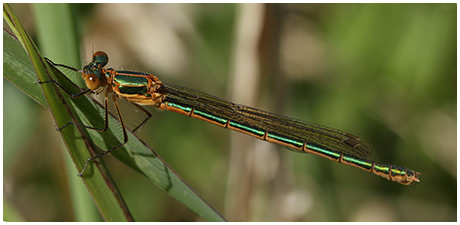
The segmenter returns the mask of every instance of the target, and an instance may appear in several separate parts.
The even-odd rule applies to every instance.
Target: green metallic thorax
[[[115,90],[121,94],[126,95],[139,95],[150,96],[148,90],[149,80],[147,76],[148,74],[128,72],[129,71],[119,71],[114,75],[112,85]]]

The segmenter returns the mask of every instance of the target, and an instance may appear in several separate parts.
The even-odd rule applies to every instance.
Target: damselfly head
[[[108,56],[105,52],[101,51],[98,51],[94,53],[92,61],[87,65],[85,66],[81,72],[82,73],[82,77],[85,81],[86,86],[91,90],[95,90],[106,84],[106,83],[103,76],[102,75],[103,71],[102,71],[104,66],[108,63]]]

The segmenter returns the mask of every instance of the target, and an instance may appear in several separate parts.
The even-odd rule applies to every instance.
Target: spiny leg
[[[100,153],[87,159],[87,160],[82,170],[79,174],[76,175],[81,176],[82,176],[90,162],[107,154],[110,153],[116,149],[121,147],[127,143],[128,141],[128,137],[125,125],[123,119],[121,115],[120,109],[115,95],[112,95],[112,99],[115,106],[120,123],[121,124],[124,137],[124,141],[118,145],[106,151],[103,151]],[[107,92],[109,91],[106,91],[105,104],[106,102],[106,122],[107,120],[108,121],[107,114],[108,116],[107,107]],[[108,122],[106,124],[105,130],[106,129],[107,129]]]
[[[93,127],[77,123],[71,121],[61,127],[57,129],[59,131],[71,124],[89,129],[98,130],[96,131],[104,132],[107,130],[108,126],[108,110],[107,108],[108,104],[108,100],[106,96],[104,100],[105,118],[105,124],[104,128],[101,128]],[[73,98],[76,98],[88,93],[92,90],[88,89],[76,94],[72,94],[56,81],[54,80],[49,80],[47,81],[40,81],[39,84],[49,83],[53,83],[62,90],[68,95]]]
[[[58,131],[59,131],[72,124],[76,126],[77,126],[89,129],[96,130],[100,132],[106,132],[108,128],[108,99],[106,96],[104,99],[104,112],[105,110],[104,128],[101,128],[93,127],[78,123],[71,121],[66,124],[58,129]]]
[[[77,69],[63,64],[59,64],[55,63],[51,60],[45,57],[45,60],[52,65],[56,67],[61,67],[69,69],[76,72],[80,72],[81,71]]]
[[[135,132],[147,122],[152,116],[152,114],[147,110],[143,107],[130,101],[128,101],[143,112],[147,115],[147,119],[146,117],[138,126],[133,129],[133,132]]]
[[[62,86],[61,84],[54,80],[49,80],[47,81],[40,81],[37,83],[42,84],[49,83],[53,83],[62,90],[68,95],[73,98],[76,98],[88,93],[92,91],[89,89],[83,90],[82,92],[74,94],[71,93]]]

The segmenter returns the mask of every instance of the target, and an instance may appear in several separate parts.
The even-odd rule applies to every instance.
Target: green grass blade
[[[103,164],[99,164],[93,174],[83,179],[98,208],[105,220],[110,221],[131,221],[132,217],[116,187],[113,183]],[[4,4],[4,18],[13,30],[25,49],[29,55],[36,73],[40,80],[48,80],[55,75],[51,69],[40,54],[38,50],[15,16],[12,12],[8,5]],[[91,157],[86,148],[93,148],[86,132],[76,127],[69,127],[69,129],[62,129],[61,134],[69,151],[78,169],[82,168],[85,158]],[[48,104],[56,121],[58,127],[61,127],[69,121],[77,119],[73,115],[69,114],[69,109],[67,104],[65,104],[64,100],[52,85],[37,85],[42,87]],[[36,78],[28,77],[29,81],[37,81]],[[15,83],[18,86],[22,83]],[[8,52],[8,49],[3,50]]]
[[[49,58],[60,59],[62,64],[68,65],[74,67],[79,67],[81,64],[80,59],[78,37],[76,30],[76,24],[74,16],[71,9],[71,4],[31,4],[35,21],[35,26],[37,33],[37,38],[42,52]],[[79,177],[75,176],[75,167],[70,157],[66,157],[66,170],[68,174],[69,190],[71,194],[71,199],[73,215],[76,221],[98,221],[101,219],[95,207],[91,197],[87,191],[85,186]],[[79,76],[75,76],[72,78],[79,78]],[[66,46],[64,49],[60,46]]]
[[[20,43],[12,35],[5,31],[3,31],[4,48],[3,57],[3,71],[4,77],[8,80],[13,84],[22,84],[20,85],[16,85],[18,88],[32,99],[41,105],[47,107],[47,104],[43,93],[40,87],[34,84],[37,80],[34,69],[32,65],[29,57],[24,50]]]

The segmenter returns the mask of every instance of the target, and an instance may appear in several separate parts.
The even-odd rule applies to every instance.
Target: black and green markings
[[[176,112],[212,123],[222,127],[238,131],[269,142],[278,144],[287,147],[292,150],[299,152],[309,153],[321,156],[337,162],[353,166],[373,173],[389,180],[401,183],[407,185],[413,182],[418,174],[418,173],[406,168],[393,165],[376,163],[372,161],[360,158],[336,151],[330,149],[326,147],[313,144],[310,144],[307,138],[304,140],[299,140],[287,137],[283,135],[259,129],[255,126],[251,126],[243,123],[220,117],[209,112],[205,112],[197,109],[192,106],[170,101],[165,103],[168,106],[167,110]],[[353,135],[344,132],[343,135],[351,139],[343,139],[343,142],[351,147],[355,147],[360,144],[356,141],[360,139]]]

